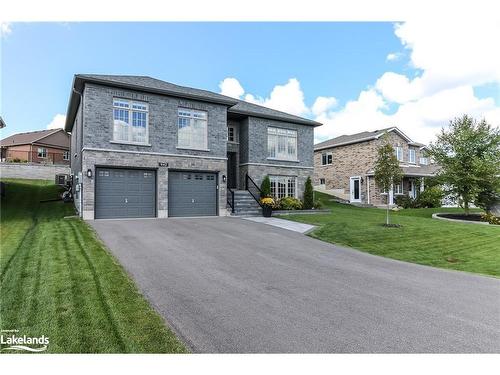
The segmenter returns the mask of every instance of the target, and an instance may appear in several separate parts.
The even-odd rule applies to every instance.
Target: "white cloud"
[[[422,96],[422,89],[421,78],[417,77],[410,81],[410,79],[404,75],[391,72],[386,72],[378,79],[375,86],[377,89],[388,101],[400,104],[413,100]]]
[[[328,111],[337,106],[337,99],[334,97],[327,97],[319,96],[321,97],[317,97],[311,109],[313,114],[317,116],[323,113]]]
[[[0,22],[0,36],[6,36],[10,34],[11,34],[12,30],[11,25],[11,23],[7,22]]]
[[[396,61],[400,59],[402,55],[401,53],[397,52],[395,53],[389,53],[386,58],[387,61]]]
[[[310,111],[304,101],[304,94],[300,86],[300,82],[295,78],[290,78],[286,84],[282,85],[276,85],[271,92],[268,98],[257,97],[251,94],[245,94],[245,100],[252,103],[257,104],[296,115],[307,115]]]
[[[228,77],[219,83],[220,92],[223,96],[224,95],[239,99],[244,93],[244,89],[236,78]]]
[[[52,120],[47,126],[47,129],[55,129],[64,128],[65,123],[66,119],[66,115],[62,114],[56,114]]]

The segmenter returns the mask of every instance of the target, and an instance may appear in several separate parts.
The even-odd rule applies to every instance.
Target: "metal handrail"
[[[263,207],[263,206],[260,201],[260,197],[262,193],[261,189],[260,189],[257,185],[251,178],[247,173],[245,176],[245,188],[250,194],[257,202],[262,209]],[[249,189],[249,181],[251,184],[250,186],[254,188],[258,191],[259,195],[258,197],[255,196],[253,192]]]
[[[227,203],[229,204],[231,208],[231,212],[233,213],[235,212],[234,203],[234,192],[228,185],[227,189],[228,191],[231,195],[231,199],[230,200],[228,195],[227,198]]]

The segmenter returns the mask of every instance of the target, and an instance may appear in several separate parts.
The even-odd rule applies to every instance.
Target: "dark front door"
[[[234,152],[228,152],[227,155],[228,158],[227,163],[227,186],[232,189],[236,189],[237,186],[236,181],[236,153]]]

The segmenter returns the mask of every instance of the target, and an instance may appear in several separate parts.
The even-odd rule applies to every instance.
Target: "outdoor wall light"
[[[89,168],[87,171],[87,176],[88,178],[92,178],[92,170]]]
[[[226,175],[223,175],[222,178],[222,180],[225,184],[226,180]]]

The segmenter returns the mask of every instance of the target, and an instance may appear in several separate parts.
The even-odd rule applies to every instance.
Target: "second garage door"
[[[217,215],[217,177],[216,173],[175,171],[169,172],[168,183],[168,217],[201,216],[213,216]]]

